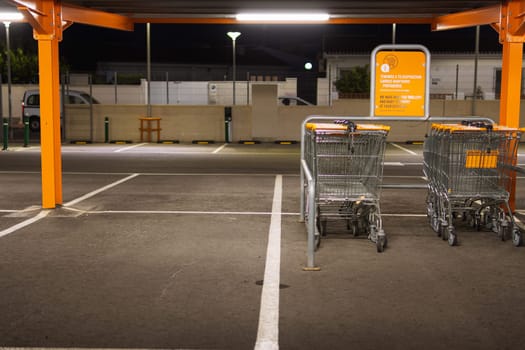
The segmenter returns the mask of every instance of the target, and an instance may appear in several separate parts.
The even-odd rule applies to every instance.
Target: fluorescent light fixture
[[[328,21],[330,17],[330,14],[321,13],[241,13],[236,15],[236,19],[239,21],[249,21],[290,22],[315,22]]]
[[[0,12],[0,21],[5,22],[14,22],[21,21],[25,18],[24,17],[20,12]]]

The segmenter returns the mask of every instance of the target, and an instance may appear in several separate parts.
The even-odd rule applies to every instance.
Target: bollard
[[[24,116],[23,118],[24,130],[24,142],[23,147],[28,147],[29,141],[29,117]]]
[[[231,138],[231,130],[232,124],[231,126],[232,120],[232,107],[225,107],[224,113],[225,131],[225,142],[228,143],[232,141]]]
[[[104,121],[105,133],[105,143],[108,143],[109,141],[109,118],[107,117],[106,116]]]
[[[9,127],[8,118],[3,118],[3,149],[1,150],[7,150],[8,148],[8,135]]]

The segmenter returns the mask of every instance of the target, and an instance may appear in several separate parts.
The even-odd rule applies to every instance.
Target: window
[[[67,98],[67,103],[70,104],[85,104],[85,103],[80,97],[76,96],[68,95]]]
[[[27,99],[27,106],[39,106],[40,95],[38,94],[32,94],[34,95],[30,95]]]

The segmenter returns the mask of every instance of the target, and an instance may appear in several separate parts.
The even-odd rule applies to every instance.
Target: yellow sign
[[[375,101],[374,116],[392,116],[425,117],[426,61],[425,53],[420,51],[380,51],[376,54],[375,67]]]

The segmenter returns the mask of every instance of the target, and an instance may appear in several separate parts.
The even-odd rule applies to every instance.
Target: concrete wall
[[[369,116],[369,100],[348,100],[344,99],[332,101],[332,106],[278,106],[274,83],[260,83],[252,85],[257,92],[259,87],[273,86],[269,95],[252,105],[237,105],[232,108],[233,116],[232,131],[233,141],[257,139],[266,141],[275,140],[300,140],[300,123],[309,115],[354,116]],[[183,142],[190,142],[197,139],[212,139],[219,142],[224,141],[224,104],[201,106],[169,105],[152,105],[152,115],[161,117],[161,138],[165,140],[177,139]],[[93,96],[107,96],[108,101],[103,100],[101,105],[93,105],[93,141],[104,142],[104,117],[110,118],[110,139],[132,140],[136,142],[140,140],[139,125],[139,117],[146,115],[146,107],[143,103],[144,97],[135,86],[119,86],[119,104],[112,104],[111,98],[113,91],[111,86],[98,86]],[[90,106],[68,105],[65,110],[66,139],[70,140],[81,139],[86,140],[91,138],[90,123]],[[431,100],[430,111],[432,116],[472,116],[472,100]],[[418,122],[391,122],[392,130],[389,137],[391,141],[421,140],[428,129],[428,123]],[[499,120],[499,100],[476,100],[476,115]],[[34,85],[17,86],[12,89],[12,103],[14,121],[19,119],[21,110],[20,105],[23,91],[34,88]],[[521,125],[525,127],[525,101],[521,103]],[[3,89],[4,96],[3,115],[7,117],[6,88],[4,84]],[[282,94],[281,90],[277,88],[277,93]]]
[[[259,85],[253,90],[262,96],[259,100],[256,96],[253,106],[232,106],[232,136],[234,141],[255,139],[264,141],[283,140],[300,140],[300,126],[305,117],[312,115],[343,116],[369,116],[369,100],[335,100],[332,106],[278,106],[273,97],[276,92],[275,85]],[[185,142],[201,139],[208,139],[220,142],[224,141],[224,105],[201,106],[152,105],[152,116],[161,117],[161,140],[178,140]],[[146,114],[146,105],[93,105],[93,141],[104,142],[104,117],[108,117],[110,121],[110,140],[130,140],[136,142],[140,141],[139,118]],[[90,110],[88,106],[69,105],[66,109],[66,136],[68,140],[77,139],[90,139]],[[400,142],[411,140],[422,140],[429,127],[428,123],[419,121],[393,122],[384,123],[393,126],[388,140]],[[467,117],[471,115],[471,101],[433,100],[430,107],[432,116],[452,116]],[[499,101],[477,101],[478,115],[491,118],[498,122]],[[524,107],[522,107],[522,121],[521,125],[525,125]]]
[[[201,106],[197,107],[185,106],[165,106],[152,106],[152,116],[161,118],[161,140],[178,140],[186,142],[199,139],[224,140],[224,106]],[[140,118],[146,115],[146,106],[142,105],[93,105],[93,141],[100,142],[104,141],[104,120],[107,116],[109,120],[109,136],[111,140],[130,140],[136,142],[140,140]],[[90,140],[90,108],[86,106],[68,105],[66,109],[66,139]],[[244,122],[239,121],[240,131]],[[152,140],[156,141],[155,133]]]

